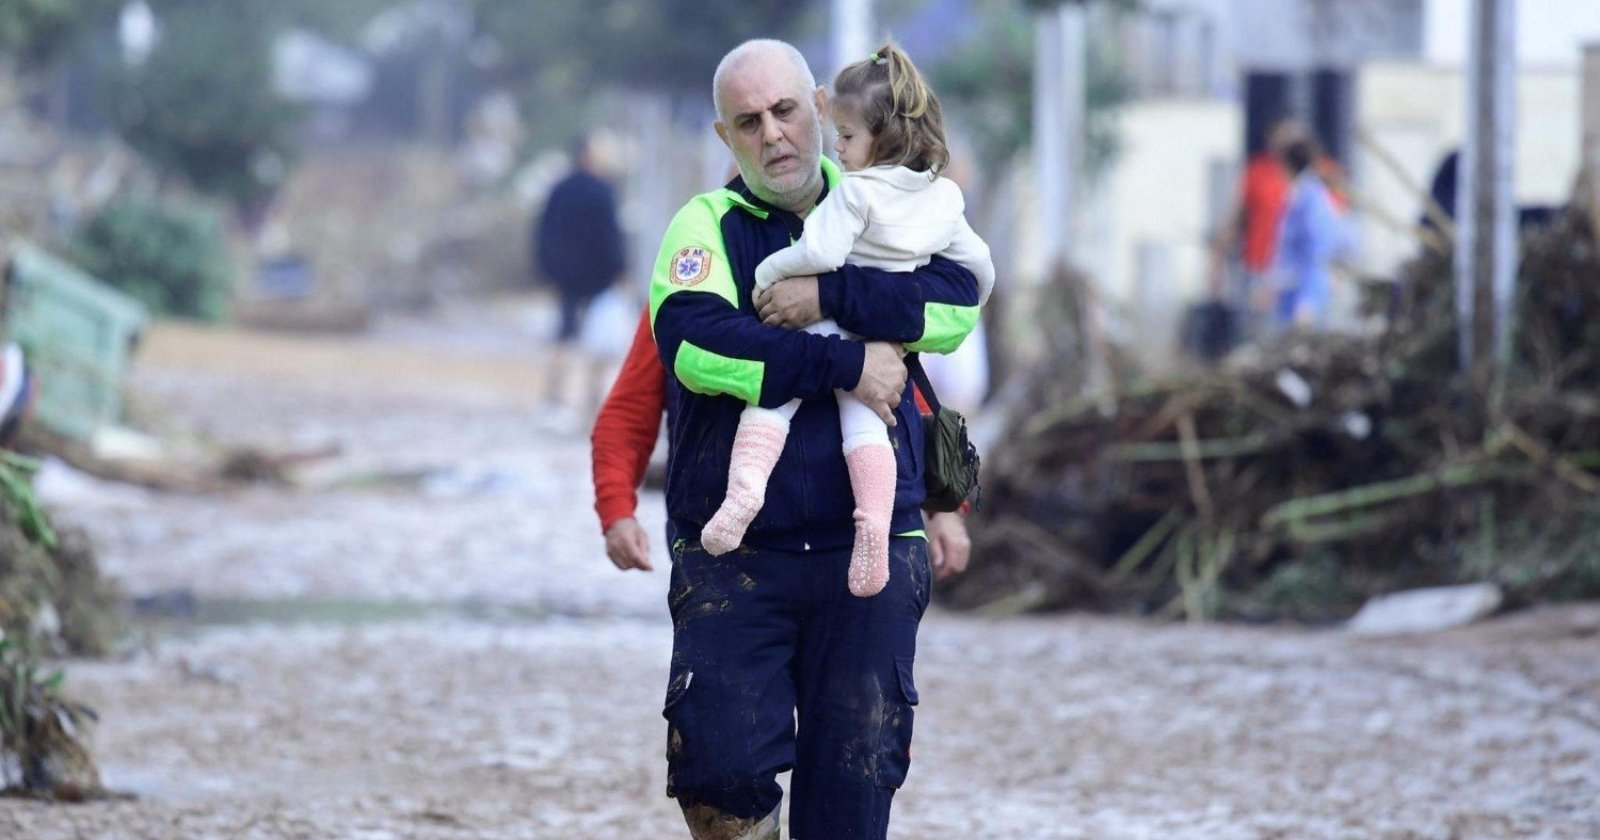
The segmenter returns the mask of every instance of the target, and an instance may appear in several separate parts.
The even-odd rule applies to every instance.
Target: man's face
[[[733,153],[745,182],[760,197],[777,206],[797,212],[820,191],[821,128],[819,114],[827,99],[821,89],[807,90],[803,77],[788,59],[781,55],[764,53],[749,56],[724,76],[719,101],[720,120],[714,125],[719,136]]]

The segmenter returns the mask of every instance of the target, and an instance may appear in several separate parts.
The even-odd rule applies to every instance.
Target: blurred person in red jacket
[[[1283,163],[1282,152],[1291,144],[1306,137],[1308,132],[1298,120],[1286,118],[1276,121],[1268,131],[1266,146],[1249,157],[1241,176],[1235,208],[1219,229],[1213,247],[1210,271],[1210,290],[1214,298],[1229,298],[1250,303],[1258,288],[1263,286],[1275,263],[1277,237],[1292,180]],[[1243,272],[1242,287],[1231,290],[1225,288],[1228,260],[1237,248]]]
[[[1285,152],[1294,144],[1311,142],[1312,136],[1304,124],[1293,118],[1281,118],[1268,129],[1266,145],[1250,157],[1241,176],[1235,208],[1225,220],[1213,243],[1209,273],[1209,290],[1212,298],[1226,300],[1263,311],[1271,309],[1276,303],[1271,277],[1277,265],[1279,236],[1295,176],[1284,164]],[[1314,170],[1328,189],[1335,211],[1342,214],[1348,206],[1342,169],[1333,158],[1319,153],[1313,164]],[[1227,263],[1236,248],[1243,273],[1240,282],[1234,289],[1227,288]]]
[[[593,474],[596,495],[595,508],[601,523],[608,558],[621,570],[652,571],[648,536],[636,517],[637,489],[641,484],[658,437],[662,414],[667,403],[668,378],[662,367],[646,313],[642,314],[627,356],[597,416],[591,437]],[[925,521],[931,562],[938,580],[962,573],[969,563],[971,542],[961,513],[928,513]],[[918,393],[918,403],[926,413],[930,409]]]

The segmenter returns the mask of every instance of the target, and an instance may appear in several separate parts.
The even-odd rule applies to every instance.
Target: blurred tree
[[[991,166],[1006,166],[1031,140],[1034,43],[1030,10],[1077,0],[988,0],[979,4],[980,29],[965,45],[930,70],[931,81],[941,97],[959,114],[962,127],[973,136],[981,158]],[[1116,56],[1105,39],[1091,39],[1086,79],[1085,147],[1084,170],[1091,179],[1104,171],[1115,158],[1118,144],[1116,110],[1129,97],[1129,88]],[[1099,0],[1115,12],[1127,13],[1139,9],[1140,0]]]
[[[68,248],[74,260],[87,271],[127,292],[156,313],[214,321],[224,315],[229,293],[230,266],[221,228],[213,214],[197,208],[123,198],[108,204],[78,230]]]
[[[115,17],[122,4],[122,0],[4,0],[0,5],[0,63],[12,63],[11,69],[24,72],[48,66],[76,42],[77,38],[86,31]]]
[[[107,112],[121,137],[164,175],[175,177],[201,193],[223,198],[248,219],[285,179],[291,157],[298,109],[278,97],[273,88],[271,43],[285,22],[283,7],[243,0],[159,0],[151,4],[157,15],[159,36],[150,54],[140,63],[119,62],[107,67]]]
[[[472,0],[480,30],[502,43],[510,67],[524,71],[557,67],[570,80],[581,83],[615,83],[643,89],[671,91],[707,87],[721,55],[745,39],[762,36],[779,37],[791,32],[811,1],[754,4],[743,0],[557,0],[532,7],[523,0]]]
[[[981,233],[1001,228],[999,200],[1006,193],[1018,156],[1032,141],[1035,10],[1077,0],[981,0],[973,4],[980,23],[973,35],[948,57],[929,68],[930,80],[942,99],[948,119],[972,139],[980,177],[978,187],[969,198],[970,216]],[[1080,166],[1091,183],[1113,163],[1118,149],[1117,108],[1128,98],[1129,88],[1109,39],[1091,37],[1085,77],[1084,151]],[[1006,292],[993,295],[983,314],[993,337],[988,345],[991,382],[1003,382],[1012,368],[1011,353],[1005,342]],[[1139,10],[1141,0],[1087,0],[1118,15]]]
[[[287,27],[307,30],[331,41],[347,45],[355,45],[368,24],[380,14],[399,5],[398,0],[275,0],[264,10],[275,15],[276,28]]]
[[[582,109],[595,90],[608,85],[675,96],[699,95],[709,102],[710,81],[720,57],[743,40],[755,37],[793,37],[812,0],[777,3],[752,3],[745,0],[558,0],[532,5],[520,0],[471,0],[478,32],[496,43],[500,60],[496,69],[501,81],[518,88],[531,121],[535,143],[558,142],[584,123]]]

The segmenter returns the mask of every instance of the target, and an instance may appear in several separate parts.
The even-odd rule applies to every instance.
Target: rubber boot
[[[710,806],[702,805],[683,806],[684,817],[693,840],[780,840],[779,807],[762,819],[742,819],[729,816]]]
[[[732,551],[740,545],[750,524],[762,508],[770,476],[782,453],[789,428],[788,420],[769,413],[753,414],[748,411],[742,415],[732,447],[727,494],[721,506],[703,528],[701,534],[702,545],[709,554],[716,556]]]
[[[889,578],[888,555],[889,529],[892,515],[896,485],[896,461],[892,448],[883,444],[870,444],[858,447],[846,453],[845,458],[855,498],[855,534],[848,575],[848,585],[852,594],[859,597],[869,597],[883,590]]]

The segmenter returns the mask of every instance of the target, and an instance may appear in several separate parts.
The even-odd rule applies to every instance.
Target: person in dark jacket
[[[603,176],[603,168],[594,135],[585,135],[573,143],[573,170],[554,186],[539,216],[533,242],[539,274],[557,289],[560,317],[556,338],[557,352],[552,364],[551,395],[559,399],[565,373],[587,366],[573,364],[567,349],[578,337],[586,311],[597,296],[623,279],[625,269],[624,242],[619,223],[614,189]],[[598,371],[591,371],[586,381],[602,379]]]
[[[722,188],[697,196],[679,211],[665,232],[651,281],[651,326],[663,367],[669,375],[670,446],[666,498],[673,553],[668,599],[675,639],[663,712],[667,722],[668,795],[677,799],[694,840],[776,840],[782,790],[775,776],[790,769],[792,837],[821,840],[884,840],[893,797],[907,777],[916,691],[913,672],[917,630],[932,585],[928,543],[920,508],[924,495],[922,425],[901,358],[902,351],[948,353],[957,348],[979,318],[978,278],[959,263],[937,256],[916,270],[898,275],[850,264],[820,276],[784,279],[755,297],[755,269],[762,259],[794,242],[811,210],[842,181],[838,167],[821,156],[826,95],[793,45],[753,40],[725,55],[714,77],[715,130],[737,160],[740,174]],[[890,524],[889,583],[872,598],[855,598],[847,586],[856,507],[842,449],[835,390],[850,391],[888,426],[898,478]],[[760,512],[737,550],[713,557],[698,539],[726,493],[729,460],[740,415],[749,403],[772,407],[801,399]],[[867,340],[849,341],[799,330],[826,317]]]

